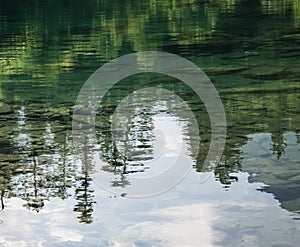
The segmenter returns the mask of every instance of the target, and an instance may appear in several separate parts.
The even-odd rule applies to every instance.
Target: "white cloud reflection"
[[[131,246],[144,246],[143,243],[147,246],[171,246],[204,247],[237,246],[241,247],[258,246],[297,246],[300,242],[300,237],[298,234],[300,231],[300,225],[289,217],[289,213],[277,207],[268,205],[263,203],[245,203],[240,203],[217,204],[209,203],[205,203],[164,208],[148,214],[149,218],[154,218],[157,220],[152,220],[140,222],[127,227],[122,233],[121,237],[115,242],[115,246],[120,246],[124,247]]]
[[[125,227],[118,235],[120,236],[114,240],[112,246],[130,247],[149,246],[158,246],[202,247],[232,247],[236,246],[243,247],[255,246],[264,247],[276,247],[280,246],[288,247],[293,246],[298,247],[300,242],[300,222],[295,220],[291,217],[291,213],[281,208],[279,202],[270,194],[256,190],[264,184],[254,183],[248,184],[248,173],[235,174],[239,177],[239,182],[232,184],[230,191],[224,191],[212,177],[204,184],[196,186],[191,182],[192,174],[189,175],[176,189],[152,199],[153,206],[151,210],[144,211],[146,199],[142,202],[139,210],[139,202],[135,201],[135,207],[136,211],[128,211],[128,205],[125,209],[126,213],[120,213],[121,217],[124,222],[134,219],[138,219]]]
[[[257,246],[261,247],[290,246],[299,247],[300,239],[300,222],[292,219],[291,213],[281,208],[278,201],[272,195],[256,190],[262,185],[255,183],[249,184],[247,180],[248,175],[244,173],[238,173],[239,182],[232,185],[227,192],[211,177],[205,184],[196,184],[196,173],[190,173],[179,185],[169,192],[154,197],[141,199],[109,198],[109,194],[96,187],[95,198],[97,202],[94,209],[94,222],[89,225],[79,224],[73,211],[74,199],[61,200],[53,199],[46,203],[45,208],[38,213],[30,211],[22,207],[23,201],[15,198],[6,201],[6,209],[0,213],[0,218],[3,222],[0,226],[0,246],[68,246],[133,247],[150,246],[161,247],[177,246],[198,247],[232,247],[237,246],[242,247]]]

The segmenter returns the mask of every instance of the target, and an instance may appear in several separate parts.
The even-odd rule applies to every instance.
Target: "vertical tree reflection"
[[[79,213],[79,216],[77,217],[81,223],[85,223],[89,224],[93,222],[93,216],[92,218],[93,209],[93,205],[95,202],[93,199],[94,195],[93,197],[94,190],[91,189],[90,186],[91,179],[88,171],[84,169],[84,170],[79,178],[78,176],[78,185],[75,190],[75,199],[77,200],[77,204],[75,204],[74,209],[74,211]]]
[[[288,119],[288,116],[285,109],[289,108],[288,107],[287,97],[286,97],[282,95],[277,95],[273,97],[275,99],[270,106],[270,107],[273,112],[273,121],[269,121],[269,132],[271,133],[272,143],[271,149],[278,160],[279,160],[284,153],[287,145],[285,139],[284,134],[287,128],[286,123],[287,125],[286,119]]]
[[[8,164],[0,164],[0,187],[1,205],[1,209],[3,210],[5,206],[4,203],[4,195],[6,190],[10,190],[10,179],[11,179],[10,175],[11,173],[10,168]]]
[[[1,193],[1,197],[0,195],[1,199],[1,208],[3,211],[4,207],[4,192],[5,192],[2,188]]]
[[[92,169],[92,159],[91,154],[89,150],[89,145],[88,140],[89,139],[85,138],[80,151],[81,169],[77,176],[77,183],[75,191],[75,198],[77,202],[74,207],[74,211],[79,213],[78,218],[81,223],[85,223],[89,224],[93,222],[93,216],[92,218],[94,200],[93,201],[94,195],[93,196],[94,190],[90,188],[91,186],[91,180],[90,173]]]
[[[32,179],[31,183],[33,188],[33,191],[28,190],[27,195],[24,199],[28,202],[24,205],[24,206],[30,209],[32,209],[38,212],[40,211],[40,210],[44,205],[44,200],[47,198],[45,193],[42,192],[44,183],[42,182],[43,178],[43,177],[38,175],[42,175],[39,171],[39,167],[37,154],[36,153],[34,149],[31,156],[32,162],[32,170],[31,168]]]
[[[140,106],[137,103],[131,102],[130,108],[126,115],[123,111],[113,115],[113,120],[115,127],[114,132],[100,130],[99,137],[101,153],[101,157],[108,163],[102,169],[106,171],[114,174],[115,178],[112,182],[112,186],[119,186],[124,187],[130,184],[127,175],[131,173],[144,172],[147,168],[143,162],[153,158],[153,147],[152,143],[154,139],[154,126],[152,116],[154,114],[152,108]]]

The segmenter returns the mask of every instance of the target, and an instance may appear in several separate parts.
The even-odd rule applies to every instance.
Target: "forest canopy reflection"
[[[292,211],[299,211],[299,175],[294,168],[300,162],[295,148],[299,143],[299,105],[299,45],[300,5],[298,0],[254,1],[224,0],[190,1],[110,1],[102,0],[83,3],[76,1],[22,1],[0,1],[0,186],[1,208],[5,207],[6,198],[18,197],[24,199],[24,207],[39,212],[50,199],[55,197],[63,199],[75,197],[74,209],[81,223],[92,223],[95,203],[91,177],[92,170],[88,170],[76,161],[73,150],[71,131],[72,112],[76,97],[83,83],[92,72],[107,61],[135,51],[158,50],[173,52],[189,59],[201,67],[210,77],[221,95],[227,116],[228,130],[227,142],[222,160],[214,172],[216,177],[227,190],[237,178],[232,173],[244,170],[261,176],[251,177],[251,181],[265,182],[270,185],[266,190],[278,197],[284,207]],[[115,110],[119,102],[131,91],[137,90],[130,78],[111,90],[101,106],[103,111],[99,117],[105,120],[97,130],[99,143],[104,157],[111,165],[106,170],[114,170],[127,156],[126,152],[133,149],[129,146],[123,148],[123,156],[115,152],[116,143],[111,142],[110,121],[109,117]],[[209,122],[205,109],[185,86],[169,78],[152,75],[135,79],[143,80],[143,86],[165,86],[169,90],[181,96],[195,114],[198,123],[201,140],[199,156],[195,158],[194,170],[200,171],[210,143]],[[132,157],[147,159],[153,157],[154,125],[152,118],[157,111],[136,107],[136,118],[128,122],[128,129],[138,134],[139,145],[143,146],[143,152],[131,153]],[[90,153],[83,152],[86,163],[91,161]],[[115,185],[127,185],[126,180],[116,180]],[[186,127],[186,137],[193,137]],[[253,141],[257,144],[253,154]],[[132,161],[126,160],[126,164],[133,165]],[[184,115],[176,118],[186,120]],[[131,132],[129,143],[134,138]],[[257,156],[258,150],[265,150]],[[135,125],[139,121],[142,125]]]
[[[131,51],[154,50],[160,50],[163,45],[163,42],[149,42],[154,27],[160,41],[167,41],[182,46],[186,45],[206,43],[205,41],[213,42],[219,36],[218,31],[223,30],[222,38],[227,39],[225,26],[222,22],[224,15],[243,15],[247,16],[255,21],[248,30],[248,35],[254,35],[259,29],[254,18],[265,15],[274,14],[279,18],[284,15],[292,15],[291,24],[298,28],[300,24],[299,14],[300,10],[299,0],[278,0],[274,1],[264,0],[251,1],[229,0],[215,1],[217,0],[197,1],[192,0],[184,1],[141,1],[137,2],[129,1],[125,3],[121,1],[114,1],[113,5],[109,1],[103,0],[101,1],[89,1],[82,5],[73,1],[47,1],[41,5],[39,1],[23,2],[15,5],[15,1],[0,2],[0,9],[9,11],[1,13],[0,37],[1,47],[0,71],[2,79],[16,75],[27,75],[27,79],[56,78],[62,73],[82,68],[86,63],[81,64],[81,60],[90,60],[90,66],[91,71],[96,68],[91,61],[108,61],[119,56],[124,47]],[[16,21],[22,25],[15,25]]]

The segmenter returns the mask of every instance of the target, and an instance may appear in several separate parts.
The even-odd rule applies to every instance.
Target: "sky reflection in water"
[[[258,1],[146,1],[89,1],[84,4],[66,1],[12,1],[0,1],[0,194],[4,209],[0,213],[0,245],[7,246],[228,246],[299,246],[300,175],[299,102],[299,48],[300,6],[298,0]],[[224,156],[207,181],[199,184],[199,171],[201,167],[201,159],[196,166],[195,157],[191,155],[189,164],[194,167],[181,183],[165,193],[153,197],[137,199],[115,196],[107,192],[91,179],[92,171],[86,172],[76,160],[73,150],[71,131],[71,115],[76,97],[83,83],[96,68],[115,58],[133,51],[155,50],[175,53],[197,64],[210,77],[221,96],[226,112],[228,133]],[[201,156],[205,154],[209,143],[208,122],[203,107],[184,86],[176,84],[171,78],[150,77],[130,78],[111,92],[104,103],[105,113],[112,114],[119,100],[130,91],[138,90],[133,82],[141,82],[142,87],[167,85],[168,90],[182,95],[197,118],[202,145],[200,149]],[[136,118],[135,122],[144,121],[145,133],[133,124],[130,129],[141,134],[145,153],[132,154],[137,158],[153,157],[162,143],[157,142],[152,145],[153,126],[166,130],[170,120],[184,138],[193,139],[193,134],[187,132],[184,116],[168,115],[164,103],[151,110],[155,125],[146,119]],[[119,160],[113,156],[113,144],[106,125],[109,120],[104,113],[102,129],[97,129],[99,136],[99,145],[112,163]],[[172,157],[177,149],[170,145],[168,151]],[[156,170],[148,169],[145,174],[159,173],[160,167]],[[126,180],[117,181],[115,185],[126,184]],[[164,123],[156,124],[160,117],[164,117]],[[142,176],[142,173],[132,173],[127,176]],[[187,154],[194,153],[187,145]],[[113,179],[119,175],[112,174]]]
[[[76,214],[71,206],[75,203],[74,198],[69,198],[65,200],[54,198],[45,203],[45,207],[38,214],[22,207],[23,200],[15,198],[5,200],[6,208],[0,215],[2,227],[0,241],[5,246],[21,245],[32,246],[80,246],[84,245],[93,246],[227,246],[296,246],[300,240],[300,221],[292,219],[300,217],[281,208],[279,203],[272,194],[260,191],[266,184],[256,182],[248,183],[249,174],[244,172],[230,174],[238,178],[238,182],[233,183],[226,191],[211,173],[209,179],[203,183],[199,183],[198,179],[199,173],[191,170],[181,183],[169,191],[153,197],[137,199],[118,197],[106,192],[92,181],[95,203],[93,215],[95,221],[89,225],[81,225],[77,223]],[[271,141],[269,133],[252,134],[249,141],[241,148],[244,156],[243,165],[251,166],[251,159],[255,158],[259,162],[257,150],[254,146],[259,144],[266,147],[268,152]],[[296,141],[294,133],[290,132],[286,134],[287,142],[295,145]],[[294,152],[287,148],[285,155],[289,157]],[[265,151],[261,151],[265,160]],[[290,157],[295,160],[300,157]],[[252,150],[256,150],[253,155]],[[254,166],[259,164],[253,163]]]
[[[35,245],[46,243],[46,246],[80,246],[84,245],[95,246],[144,246],[185,246],[297,246],[300,237],[298,233],[300,229],[299,221],[292,220],[291,213],[279,207],[279,202],[275,200],[271,194],[257,191],[262,185],[257,183],[249,184],[246,173],[235,174],[239,177],[239,183],[233,184],[227,193],[211,175],[211,179],[204,184],[197,183],[197,174],[191,172],[176,188],[164,194],[151,198],[136,199],[114,198],[95,185],[95,200],[98,202],[94,210],[94,223],[90,225],[77,225],[76,215],[72,210],[73,199],[62,200],[58,199],[51,199],[39,214],[23,209],[21,199],[11,199],[7,204],[7,209],[0,214],[5,228],[1,229],[0,243],[20,244],[25,243]]]

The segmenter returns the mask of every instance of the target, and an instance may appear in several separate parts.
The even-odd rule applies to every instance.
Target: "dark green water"
[[[0,191],[2,210],[0,214],[0,246],[20,245],[27,246],[299,246],[300,176],[300,2],[296,0],[214,1],[99,1],[0,1]],[[206,183],[198,183],[197,179],[210,144],[210,124],[205,108],[185,85],[172,78],[155,74],[143,74],[124,79],[110,91],[101,104],[103,112],[98,114],[99,127],[96,131],[100,151],[105,162],[107,173],[111,173],[112,186],[128,188],[131,174],[149,174],[161,169],[145,165],[157,156],[156,127],[172,126],[179,131],[190,146],[191,165],[193,169],[178,186],[156,197],[137,199],[115,196],[102,189],[92,178],[93,170],[86,170],[74,150],[72,134],[72,114],[77,96],[86,79],[100,66],[122,55],[147,50],[170,52],[181,56],[196,64],[209,76],[219,93],[225,109],[227,121],[227,141],[221,160]],[[184,114],[177,113],[175,104],[160,99],[154,107],[144,108],[139,102],[149,100],[144,94],[129,99],[135,114],[125,128],[128,143],[119,144],[121,150],[116,151],[109,128],[109,119],[120,102],[132,91],[149,86],[163,88],[181,96],[189,106],[198,122],[201,141],[199,156],[193,155],[193,135],[187,126],[190,119]],[[165,157],[172,157],[177,149],[167,148]],[[168,158],[158,161],[162,167],[171,162]],[[178,135],[169,133],[171,140]],[[173,107],[174,116],[167,110]]]

